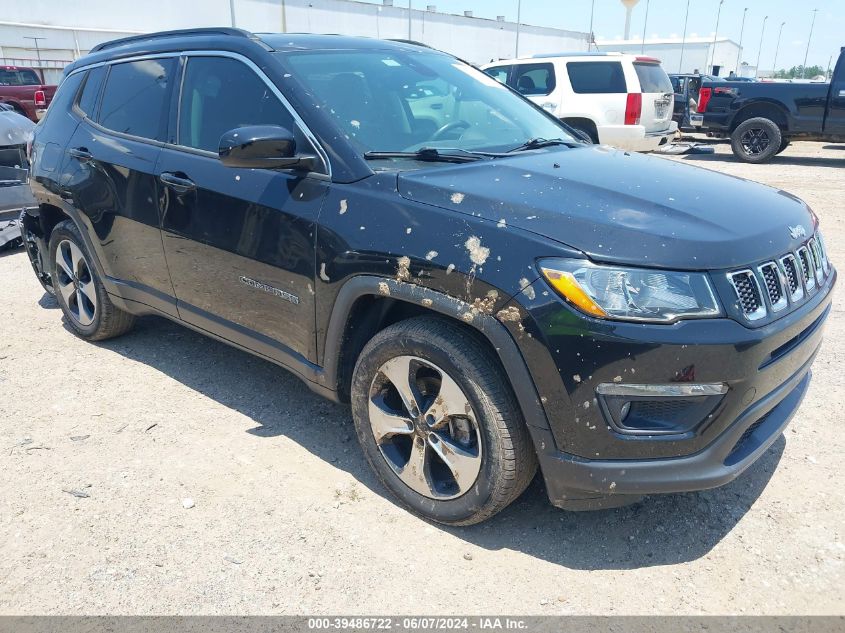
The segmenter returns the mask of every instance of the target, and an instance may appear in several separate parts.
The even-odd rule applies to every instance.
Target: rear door
[[[69,166],[64,188],[91,226],[89,233],[109,281],[120,285],[120,295],[175,315],[175,301],[162,245],[157,200],[159,194],[155,169],[165,135],[175,68],[175,58],[171,56],[117,63],[90,71],[75,110],[84,116],[67,146]],[[105,83],[96,107],[103,74]]]
[[[558,116],[575,117],[583,117],[594,121],[599,128],[599,141],[604,142],[601,137],[601,125],[623,125],[624,121],[628,88],[624,71],[620,59],[602,59],[596,60],[570,61],[566,63],[567,77],[559,77],[557,81],[568,81],[571,86],[571,94],[566,90],[567,98]]]
[[[845,135],[845,49],[843,49],[843,53],[841,54],[834,73],[830,88],[829,104],[825,122],[825,132],[829,134]]]
[[[632,88],[630,92],[636,92],[637,83],[642,96],[641,124],[645,127],[646,132],[659,132],[668,129],[673,114],[674,100],[674,92],[671,81],[658,60],[652,58],[638,57],[633,64],[633,68],[636,75],[635,81],[628,81]]]
[[[220,163],[217,152],[221,135],[237,127],[262,124],[279,125],[294,131],[299,151],[317,154],[292,111],[282,101],[276,88],[248,61],[224,55],[185,56],[178,117],[158,164],[163,239],[181,319],[292,367],[316,357],[314,327],[315,225],[328,185],[327,178],[293,171],[231,168]]]

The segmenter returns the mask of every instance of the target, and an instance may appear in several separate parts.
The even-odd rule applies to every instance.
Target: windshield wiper
[[[494,153],[478,152],[456,148],[447,148],[443,149],[431,148],[426,147],[413,152],[395,151],[369,151],[363,154],[365,159],[370,160],[396,158],[408,158],[421,161],[436,162],[446,162],[459,163],[472,162],[486,158],[490,158],[503,155]]]
[[[560,138],[552,139],[548,139],[540,137],[535,137],[516,147],[508,150],[508,153],[530,150],[556,145],[564,145],[570,147],[578,147],[583,144],[574,140],[568,140]]]

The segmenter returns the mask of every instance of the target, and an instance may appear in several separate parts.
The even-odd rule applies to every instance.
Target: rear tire
[[[49,259],[50,273],[57,301],[70,328],[81,338],[91,341],[103,340],[125,334],[134,324],[135,316],[116,307],[111,301],[92,263],[92,258],[75,224],[69,219],[57,225],[50,236],[49,247]]]
[[[361,352],[354,371],[351,390],[353,417],[360,445],[373,471],[404,507],[425,518],[449,525],[472,525],[493,516],[521,495],[536,473],[537,461],[532,442],[512,390],[496,359],[475,337],[448,321],[434,317],[419,317],[391,325],[371,339]]]
[[[731,135],[731,144],[734,155],[742,161],[750,163],[762,163],[767,161],[777,154],[783,141],[782,132],[778,125],[770,119],[762,117],[755,117],[742,122]]]

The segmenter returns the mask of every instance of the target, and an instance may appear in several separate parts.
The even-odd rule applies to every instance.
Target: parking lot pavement
[[[159,318],[145,318],[129,336],[98,344],[83,343],[64,328],[56,303],[42,292],[22,251],[0,254],[0,333],[0,613],[125,614],[218,613],[634,614],[715,613],[823,614],[841,612],[845,584],[844,497],[839,474],[845,440],[840,428],[845,417],[845,294],[839,289],[809,394],[787,432],[757,464],[731,485],[708,492],[648,498],[634,507],[591,513],[568,513],[549,507],[537,481],[511,508],[481,526],[457,529],[429,525],[394,505],[367,468],[355,440],[348,409],[320,399],[279,368]],[[845,147],[796,142],[769,165],[736,163],[723,142],[715,154],[667,158],[767,183],[803,197],[820,216],[833,263],[845,268]]]

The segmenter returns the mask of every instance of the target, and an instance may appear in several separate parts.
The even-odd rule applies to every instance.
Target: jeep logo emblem
[[[806,236],[806,232],[805,228],[801,225],[793,226],[787,226],[791,237],[794,239],[802,238]]]

